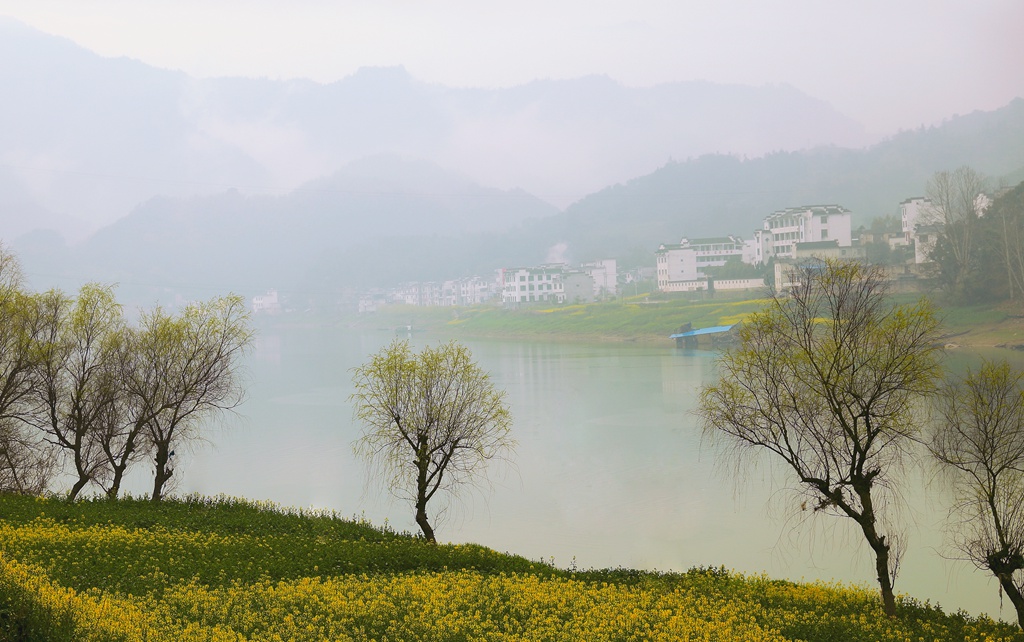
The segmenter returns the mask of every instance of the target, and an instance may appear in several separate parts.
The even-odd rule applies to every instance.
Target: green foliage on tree
[[[823,266],[798,268],[787,296],[776,292],[764,309],[750,316],[739,329],[739,344],[725,351],[718,360],[719,379],[701,389],[698,411],[707,437],[723,455],[742,463],[768,453],[789,472],[805,508],[853,519],[875,555],[875,567],[886,613],[895,614],[893,587],[903,542],[887,519],[886,508],[896,476],[920,430],[915,400],[932,392],[938,372],[936,340],[938,323],[934,310],[925,299],[913,305],[893,305],[886,294],[887,279],[881,267],[826,260]]]
[[[174,473],[170,458],[176,447],[196,439],[203,422],[224,411],[234,408],[244,400],[244,393],[239,374],[239,360],[249,349],[254,335],[249,323],[249,316],[241,296],[226,296],[190,305],[176,318],[163,317],[158,310],[152,313],[145,328],[156,347],[155,355],[158,371],[152,375],[157,383],[156,401],[151,400],[152,410],[145,422],[147,442],[154,459],[156,473],[152,501],[161,500],[164,485]]]
[[[26,293],[16,258],[0,246],[0,492],[40,493],[47,489],[55,472],[63,469],[73,479],[68,498],[75,499],[90,484],[98,485],[112,498],[116,498],[128,467],[151,454],[155,467],[154,501],[158,501],[173,471],[168,460],[175,446],[199,437],[199,426],[218,412],[238,406],[244,394],[239,378],[240,359],[253,337],[242,297],[230,296],[188,306],[177,316],[158,310],[144,311],[138,327],[127,324],[111,286],[88,283],[73,297],[58,290],[35,294]]]
[[[937,418],[929,443],[930,450],[953,489],[955,502],[950,514],[950,531],[955,547],[972,563],[995,576],[1001,589],[1015,608],[1020,626],[1024,628],[1024,482],[1024,373],[1012,370],[1006,361],[999,363],[985,361],[979,369],[947,381],[936,398]]]
[[[37,408],[35,394],[37,381],[38,345],[46,328],[39,298],[25,293],[21,268],[15,256],[0,245],[0,492],[29,493],[38,494],[46,488],[56,468],[56,459],[40,440],[40,433],[32,427],[31,421]]]
[[[112,288],[88,283],[81,288],[77,298],[73,299],[56,290],[41,296],[49,329],[39,348],[37,397],[41,412],[36,412],[36,418],[48,441],[59,450],[72,469],[75,480],[68,496],[73,500],[92,481],[99,481],[106,472],[101,445],[96,437],[120,400],[120,388],[117,369],[118,344],[124,321]]]
[[[396,341],[370,357],[367,362],[353,370],[354,392],[350,399],[354,404],[354,415],[366,427],[355,448],[358,455],[366,460],[396,496],[410,500],[415,508],[415,519],[427,541],[435,542],[435,535],[427,514],[427,506],[439,491],[450,495],[485,481],[489,461],[510,457],[516,445],[510,434],[512,419],[503,391],[497,390],[484,370],[474,361],[468,348],[454,341],[414,353],[407,341]]]

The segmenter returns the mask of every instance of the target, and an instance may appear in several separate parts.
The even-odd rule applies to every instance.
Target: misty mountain
[[[899,213],[899,203],[906,198],[923,195],[928,181],[935,172],[967,164],[992,179],[992,188],[1024,181],[1024,99],[1017,99],[1002,109],[955,117],[939,126],[903,132],[865,150],[826,147],[804,152],[780,152],[753,159],[711,154],[684,162],[672,162],[647,175],[602,190],[571,205],[565,212],[535,227],[536,244],[546,246],[559,241],[567,242],[574,256],[587,258],[605,255],[644,256],[663,242],[678,242],[678,238],[734,234],[749,239],[764,217],[778,209],[811,204],[837,203],[853,211],[854,225],[868,224],[873,217]]]
[[[138,203],[157,194],[183,195],[218,190],[235,183],[262,185],[270,181],[267,172],[235,147],[204,135],[194,124],[182,117],[182,105],[188,97],[189,78],[183,74],[156,69],[133,60],[101,58],[62,38],[50,37],[16,22],[0,18],[0,92],[6,98],[0,102],[0,120],[10,125],[0,129],[0,163],[29,190],[37,206],[62,216],[77,218],[93,228],[121,217]],[[9,239],[13,231],[2,227],[2,234]]]
[[[35,235],[14,245],[32,274],[74,280],[75,275],[120,283],[125,299],[149,304],[172,293],[192,298],[230,290],[252,295],[273,287],[326,303],[343,290],[493,273],[495,268],[546,262],[553,247],[564,248],[564,258],[574,262],[614,257],[624,266],[653,265],[653,253],[660,243],[677,242],[679,238],[736,234],[748,239],[764,217],[778,209],[806,204],[837,203],[854,211],[854,225],[868,224],[873,216],[897,213],[899,201],[922,194],[933,172],[966,164],[1008,185],[1024,180],[1024,100],[1018,99],[1003,109],[953,118],[940,126],[901,133],[864,151],[828,147],[802,152],[780,152],[753,159],[715,154],[667,164],[654,172],[594,193],[562,211],[524,192],[482,187],[464,176],[422,160],[380,155],[354,162],[334,174],[283,195],[245,195],[234,189],[210,196],[152,198],[78,247],[67,248],[49,235]]]
[[[124,58],[105,58],[11,20],[0,19],[0,115],[8,127],[0,128],[0,169],[19,182],[36,209],[54,214],[38,224],[48,228],[78,218],[93,228],[113,222],[153,196],[177,197],[219,193],[233,187],[244,193],[286,193],[311,180],[330,174],[353,160],[386,153],[421,158],[458,171],[483,184],[505,189],[522,188],[561,207],[604,186],[653,171],[671,158],[685,159],[713,152],[758,155],[775,150],[798,150],[825,144],[859,146],[865,141],[862,127],[824,103],[785,85],[750,87],[699,82],[672,83],[648,88],[628,88],[601,75],[569,80],[541,80],[506,89],[465,89],[418,82],[402,68],[367,68],[334,83],[231,78],[198,79]],[[0,236],[10,239],[24,230],[17,227],[0,227]],[[62,227],[74,241],[81,235]]]
[[[991,178],[993,187],[1024,181],[1024,100],[1018,99],[1001,109],[955,117],[939,126],[904,132],[862,151],[828,146],[804,152],[780,152],[749,160],[731,155],[707,155],[686,161],[667,163],[656,171],[587,196],[554,216],[528,220],[504,233],[424,239],[398,234],[357,244],[345,252],[319,256],[306,281],[320,288],[376,265],[370,272],[390,283],[488,273],[496,267],[537,264],[547,261],[550,248],[565,246],[564,257],[575,263],[614,256],[625,267],[654,264],[654,251],[660,243],[678,242],[679,238],[734,234],[749,239],[764,217],[779,209],[808,204],[837,203],[853,211],[853,226],[869,224],[872,217],[898,213],[901,200],[924,194],[927,182],[935,172],[967,164]]]
[[[330,283],[347,286],[391,283],[409,270],[409,260],[421,245],[443,246],[456,257],[467,255],[457,247],[469,235],[497,235],[532,219],[549,218],[559,211],[553,206],[522,191],[481,187],[466,177],[421,160],[382,156],[355,161],[331,176],[308,183],[285,195],[246,195],[234,189],[211,195],[179,198],[156,197],[136,207],[131,214],[98,231],[84,243],[69,248],[47,235],[33,234],[13,244],[35,279],[35,287],[77,282],[74,275],[85,274],[87,279],[119,283],[125,300],[144,303],[165,299],[165,288],[189,297],[204,296],[204,290],[258,292],[270,287],[300,287],[310,276],[311,267],[336,255],[356,258],[372,242],[373,253],[341,274],[330,274]],[[443,259],[434,264],[420,264],[414,271],[426,278],[442,278],[451,263]],[[397,235],[413,240],[408,254],[397,246],[378,249],[376,241]]]

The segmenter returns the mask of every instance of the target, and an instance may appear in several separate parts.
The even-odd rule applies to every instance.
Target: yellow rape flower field
[[[173,640],[177,641],[408,640],[703,640],[709,641],[856,640],[1022,640],[1015,626],[951,613],[903,598],[898,619],[885,618],[873,590],[839,585],[799,584],[705,568],[673,575],[623,569],[572,571],[473,545],[429,545],[414,537],[334,515],[297,511],[234,499],[193,497],[156,504],[141,500],[63,502],[57,500],[0,495],[0,638],[15,640]]]

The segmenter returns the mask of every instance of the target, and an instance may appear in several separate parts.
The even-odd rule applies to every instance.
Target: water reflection
[[[438,540],[478,542],[499,550],[586,567],[621,566],[681,570],[698,565],[721,565],[748,573],[764,571],[775,577],[835,580],[873,585],[872,557],[845,519],[823,518],[793,529],[807,515],[793,512],[779,499],[770,469],[748,470],[739,487],[717,471],[712,454],[701,451],[699,430],[692,411],[701,382],[713,375],[713,352],[679,350],[670,345],[573,345],[479,340],[466,342],[498,387],[506,389],[515,420],[514,433],[519,443],[515,465],[495,472],[492,492],[467,495],[439,516]],[[183,465],[180,492],[222,493],[276,501],[286,505],[328,508],[414,531],[411,508],[382,494],[365,492],[365,473],[350,449],[360,430],[350,417],[351,369],[394,337],[390,332],[354,334],[343,330],[298,330],[264,334],[250,364],[251,390],[238,422],[213,435],[214,446],[198,451]],[[968,566],[941,558],[943,504],[926,491],[920,472],[908,486],[909,545],[896,590],[955,609],[1000,615],[996,584]],[[134,480],[136,492],[149,489],[143,474]],[[414,344],[435,340],[417,335]]]

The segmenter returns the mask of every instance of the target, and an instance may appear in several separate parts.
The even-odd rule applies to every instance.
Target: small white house
[[[278,293],[275,289],[271,289],[262,295],[257,295],[252,298],[252,310],[254,314],[277,314],[281,312],[281,306],[279,300]]]

